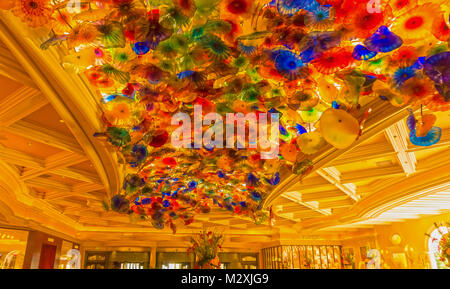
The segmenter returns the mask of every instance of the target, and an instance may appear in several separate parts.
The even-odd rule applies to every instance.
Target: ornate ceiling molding
[[[308,231],[312,231],[328,227],[357,222],[374,218],[391,209],[412,200],[450,188],[450,184],[448,176],[442,173],[450,171],[450,164],[446,163],[435,167],[422,173],[413,175],[398,182],[389,187],[389,190],[381,190],[368,196],[357,203],[350,209],[342,213],[329,216],[304,221],[295,225],[296,230],[301,232]]]
[[[44,228],[54,230],[64,234],[73,235],[81,228],[75,221],[58,211],[45,201],[36,198],[30,195],[29,189],[20,178],[16,169],[0,160],[0,190],[1,197],[0,204],[0,214],[6,217],[8,224],[17,226],[36,227],[43,231]],[[35,225],[31,226],[30,222]]]
[[[32,82],[26,85],[36,85],[55,109],[71,130],[81,147],[68,142],[61,142],[61,139],[55,138],[63,149],[76,152],[84,152],[93,163],[109,196],[118,192],[121,185],[121,174],[115,153],[107,147],[94,139],[93,134],[103,129],[100,116],[102,109],[99,99],[79,75],[69,73],[64,70],[58,61],[62,52],[55,48],[48,49],[45,54],[39,48],[39,31],[33,31],[33,38],[25,27],[15,19],[2,14],[0,18],[0,39],[13,55],[17,62],[21,65]],[[33,134],[37,139],[46,133],[40,129]],[[24,124],[26,129],[33,129],[29,125]],[[22,77],[23,81],[28,81],[27,77]]]

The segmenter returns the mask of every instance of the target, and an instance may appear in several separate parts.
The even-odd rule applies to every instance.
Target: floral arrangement
[[[449,234],[447,234],[443,236],[439,243],[441,255],[440,253],[440,260],[444,262],[446,262],[447,266],[450,267],[450,238]]]
[[[188,250],[188,254],[194,253],[196,257],[196,267],[205,268],[220,268],[220,262],[217,254],[224,240],[223,235],[216,233],[212,231],[208,231],[204,230],[190,239],[192,246]]]
[[[354,254],[351,252],[347,251],[345,252],[346,251],[342,252],[342,257],[343,265],[346,266],[351,266],[353,269],[355,265],[354,257]]]
[[[123,0],[85,0],[81,1],[45,0],[1,0],[0,8],[9,11],[32,28],[48,28],[49,34],[40,47],[45,50],[59,45],[71,52],[61,59],[61,65],[69,71],[82,74],[98,92],[104,104],[105,130],[96,134],[115,148],[126,171],[122,190],[105,203],[105,208],[150,221],[158,230],[169,226],[175,233],[177,224],[188,225],[193,222],[196,214],[209,213],[212,209],[229,211],[260,224],[268,220],[262,204],[264,199],[282,179],[281,168],[301,176],[310,172],[314,165],[312,158],[328,144],[338,149],[344,149],[352,145],[359,137],[370,111],[361,107],[374,100],[383,101],[396,106],[424,107],[429,111],[418,115],[412,111],[408,121],[411,143],[422,146],[433,145],[441,139],[441,129],[434,126],[436,119],[432,111],[449,111],[450,105],[449,2],[438,0]],[[195,141],[187,148],[176,148],[169,141],[177,127],[171,123],[171,116],[179,112],[193,115],[196,104],[201,106],[203,116],[209,113],[254,113],[258,119],[264,113],[280,114],[279,138],[269,140],[279,144],[279,152],[274,159],[261,159],[262,146],[250,149],[222,148],[197,148]],[[79,3],[79,10],[69,5]]]
[[[438,256],[439,260],[446,264],[447,267],[450,267],[450,225],[448,222],[447,224],[447,233],[443,234],[442,235],[441,239],[439,240],[438,253],[439,251]],[[438,229],[442,226],[437,226]]]

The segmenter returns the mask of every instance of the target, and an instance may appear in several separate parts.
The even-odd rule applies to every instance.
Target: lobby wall
[[[56,252],[54,264],[54,268],[58,268],[60,256],[61,255],[62,239],[57,238],[41,232],[35,231],[30,231],[28,238],[27,247],[24,261],[23,266],[24,269],[38,269],[39,267],[42,246],[45,244],[53,246],[56,246]]]
[[[367,258],[364,258],[364,253],[361,247],[380,250],[382,261],[382,267],[387,268],[396,268],[400,269],[405,268],[430,268],[430,261],[428,253],[428,238],[425,234],[431,233],[435,228],[435,223],[441,223],[450,222],[450,213],[408,220],[387,225],[378,225],[370,230],[361,230],[352,234],[350,238],[342,240],[343,249],[353,249],[355,256],[355,268],[365,268]],[[396,234],[400,236],[400,240],[393,242],[392,236]]]

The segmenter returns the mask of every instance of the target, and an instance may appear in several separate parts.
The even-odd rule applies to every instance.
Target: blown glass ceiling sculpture
[[[123,190],[105,204],[106,208],[142,219],[149,219],[156,228],[171,227],[174,231],[177,222],[187,225],[193,222],[195,215],[210,212],[211,208],[219,208],[251,218],[258,224],[268,219],[262,210],[261,200],[280,182],[280,167],[289,167],[294,174],[306,174],[314,164],[308,157],[320,151],[327,143],[339,149],[348,148],[358,137],[369,112],[362,111],[362,101],[379,99],[395,106],[425,107],[429,113],[415,116],[412,110],[408,122],[411,142],[416,145],[428,146],[440,141],[441,129],[433,126],[437,118],[431,112],[450,110],[449,2],[444,0],[429,1],[409,0],[149,0],[60,1],[40,0],[1,0],[0,8],[10,11],[31,27],[48,27],[51,35],[40,46],[44,50],[56,45],[64,45],[72,52],[61,61],[65,69],[84,74],[92,85],[100,91],[105,104],[104,119],[106,130],[95,135],[103,137],[116,149],[126,169]],[[170,141],[173,133],[180,126],[170,121],[172,116],[180,112],[193,115],[195,106],[201,106],[203,116],[209,113],[255,113],[257,120],[265,113],[279,114],[278,139],[269,138],[269,142],[279,144],[279,153],[272,159],[261,158],[263,147],[259,144],[252,149],[207,147],[195,145],[183,148],[174,147]],[[212,123],[200,129],[205,133]]]

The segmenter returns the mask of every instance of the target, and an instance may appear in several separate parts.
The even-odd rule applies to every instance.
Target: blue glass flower
[[[247,176],[247,185],[252,186],[256,186],[258,184],[259,180],[254,174],[250,173]]]
[[[416,129],[411,130],[409,135],[411,143],[417,146],[430,146],[436,144],[440,140],[442,133],[442,132],[441,128],[437,127],[432,127],[431,129],[426,136],[420,137],[416,136]]]
[[[278,0],[276,4],[277,4],[277,9],[280,14],[288,15],[291,16],[297,12],[301,9],[311,11],[321,5],[315,0]]]
[[[170,201],[168,200],[164,200],[162,204],[164,208],[165,207],[169,207],[170,205]]]
[[[296,124],[297,134],[298,135],[300,135],[304,133],[307,133],[307,131],[304,127],[299,124]]]
[[[177,74],[177,76],[179,79],[183,79],[185,78],[193,75],[195,71],[189,70],[185,71],[184,71]]]
[[[283,127],[284,126],[280,124],[279,127],[280,134],[285,136],[289,134],[288,133],[287,130]]]
[[[378,52],[369,50],[365,46],[361,45],[357,45],[354,49],[353,53],[352,54],[353,58],[354,58],[357,60],[367,60],[372,58],[376,56]]]
[[[150,43],[145,41],[146,42],[138,42],[133,45],[135,46],[132,46],[133,51],[138,55],[144,55],[150,51]]]
[[[416,134],[416,119],[415,119],[413,111],[410,109],[408,109],[409,113],[410,113],[407,119],[407,126],[410,131],[410,133],[409,137],[412,144],[419,146],[430,146],[436,143],[440,140],[442,133],[441,128],[437,127],[432,127],[432,128],[428,133],[426,136],[421,137],[417,137]]]
[[[268,183],[274,186],[278,184],[279,183],[281,179],[280,178],[279,172],[277,172],[270,178],[272,179],[266,179]]]
[[[131,167],[136,167],[146,160],[148,153],[146,146],[141,144],[137,144],[133,147],[131,155],[132,159],[129,163]]]
[[[419,57],[417,61],[410,67],[415,70],[420,70],[424,68],[424,65],[426,57]]]
[[[255,191],[254,191],[252,192],[251,192],[250,196],[253,200],[258,202],[262,200],[262,197],[260,193]]]
[[[257,47],[255,46],[248,45],[244,45],[240,40],[238,43],[238,49],[242,52],[247,55],[249,55],[253,54],[256,50]]]
[[[141,200],[141,202],[143,205],[147,205],[151,204],[152,200],[151,198],[145,198]]]
[[[395,82],[397,86],[401,86],[405,81],[415,76],[416,75],[414,69],[410,67],[406,67],[404,68],[400,68],[395,72],[393,77]]]
[[[275,66],[278,72],[290,80],[293,80],[299,77],[305,77],[307,76],[304,69],[306,65],[302,61],[299,55],[296,54],[289,50],[277,50],[272,52],[271,56],[273,61],[275,62]]]
[[[380,26],[376,32],[371,36],[365,40],[364,44],[369,50],[378,52],[382,52],[384,53],[392,51],[400,47],[403,43],[402,39],[398,36],[393,33],[385,26]]]
[[[124,213],[128,211],[129,209],[129,202],[124,196],[120,195],[116,195],[112,197],[110,205],[112,210],[117,212]]]
[[[311,13],[307,14],[306,19],[308,21],[304,22],[308,25],[311,24],[315,24],[328,19],[330,18],[330,7],[323,5],[318,5],[320,6],[310,8],[309,12]]]
[[[189,189],[193,189],[197,187],[197,182],[195,181],[190,181],[188,185]]]
[[[332,104],[332,108],[337,109],[339,109],[339,104],[335,101],[333,101]]]

